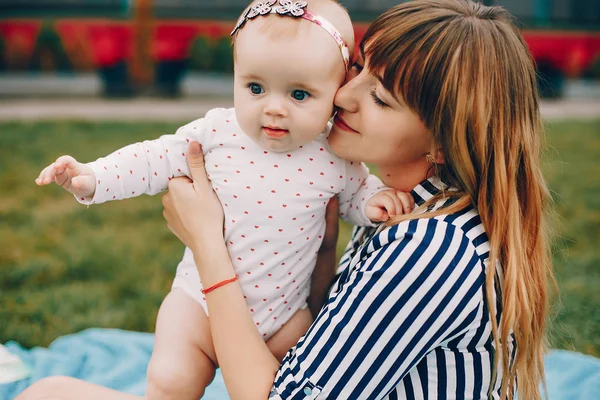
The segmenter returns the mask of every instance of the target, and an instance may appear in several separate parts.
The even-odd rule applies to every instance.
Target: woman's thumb
[[[196,141],[192,141],[189,146],[187,156],[187,161],[190,173],[190,176],[195,183],[202,180],[206,180],[206,175],[204,159],[201,145]]]

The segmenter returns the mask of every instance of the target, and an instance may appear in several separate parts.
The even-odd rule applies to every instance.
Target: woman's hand
[[[213,190],[206,173],[203,154],[200,144],[194,141],[190,143],[187,155],[187,160],[191,178],[183,177],[174,178],[169,183],[169,191],[161,198],[164,208],[163,215],[167,222],[169,228],[184,244],[192,249],[195,255],[203,254],[206,249],[210,249],[215,243],[220,243],[223,247],[223,229],[224,213],[220,202]]]

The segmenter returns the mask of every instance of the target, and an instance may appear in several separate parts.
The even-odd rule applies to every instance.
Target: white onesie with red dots
[[[378,178],[370,174],[365,164],[345,161],[332,153],[327,146],[327,135],[330,127],[314,141],[291,151],[281,153],[265,150],[242,132],[236,120],[234,109],[212,109],[204,117],[179,128],[175,135],[165,135],[156,140],[132,144],[90,164],[97,178],[97,185],[94,197],[90,199],[77,199],[83,204],[94,204],[146,194],[155,194],[166,190],[170,179],[177,176],[189,175],[186,154],[190,141],[195,140],[202,144],[207,172],[213,187],[223,206],[225,217],[225,241],[248,305],[258,329],[266,340],[282,327],[298,309],[305,308],[310,288],[310,281],[325,228],[325,209],[330,198],[339,193],[340,205],[340,216],[355,225],[369,226],[373,224],[364,215],[365,202],[374,194],[386,189]],[[173,286],[182,289],[200,303],[208,314],[200,280],[190,248],[186,248],[183,259],[179,264]]]

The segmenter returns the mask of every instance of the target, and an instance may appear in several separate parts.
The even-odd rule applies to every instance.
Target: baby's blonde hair
[[[342,37],[347,43],[350,53],[350,60],[352,58],[354,47],[354,32],[351,20],[347,10],[336,0],[306,0],[308,3],[307,9],[314,13],[322,16],[331,22],[335,28],[339,31]],[[302,21],[302,18],[296,18],[284,16],[272,16],[268,15],[256,17],[255,20],[260,20],[262,24],[261,31],[268,34],[275,39],[283,39],[295,37],[302,34],[304,30],[309,29],[312,24],[307,21]],[[232,48],[235,61],[235,45],[238,34],[245,28],[241,27],[232,37]],[[250,3],[249,7],[261,1],[263,0],[255,0]],[[252,20],[246,23],[252,23]]]

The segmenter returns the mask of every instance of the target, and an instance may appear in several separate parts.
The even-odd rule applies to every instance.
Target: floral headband
[[[232,36],[249,20],[259,16],[263,16],[269,14],[276,14],[284,16],[291,16],[297,18],[303,18],[320,26],[331,35],[338,45],[341,52],[346,69],[348,69],[349,63],[349,50],[346,42],[333,24],[323,17],[312,13],[305,9],[308,3],[302,0],[293,2],[292,0],[267,0],[268,1],[259,2],[247,8],[242,14],[230,35]],[[278,1],[280,5],[273,5]]]

